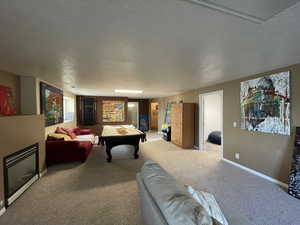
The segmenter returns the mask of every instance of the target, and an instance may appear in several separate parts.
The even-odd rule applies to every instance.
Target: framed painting
[[[103,100],[102,103],[102,121],[108,123],[121,122],[125,122],[125,101],[109,100]]]
[[[250,131],[258,131],[268,133],[286,135],[290,135],[291,131],[290,98],[290,72],[287,71],[247,81],[241,82],[240,94],[241,114],[241,128]]]
[[[41,113],[44,114],[45,118],[45,126],[49,126],[54,125],[59,123],[63,123],[63,91],[59,89],[45,83],[41,82],[40,83],[40,97]]]

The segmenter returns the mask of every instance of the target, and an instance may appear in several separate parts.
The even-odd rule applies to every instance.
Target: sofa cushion
[[[71,139],[75,139],[77,137],[75,133],[73,132],[68,132],[68,137],[69,135]]]
[[[65,132],[66,130],[67,135],[72,139],[75,139],[76,138],[76,134],[74,133],[74,129],[70,128],[62,128]]]
[[[212,194],[207,192],[199,191],[194,190],[193,187],[189,186],[187,186],[187,189],[188,191],[197,202],[204,207],[211,217],[212,217],[217,220],[220,224],[224,225],[228,225],[228,223],[219,206],[216,200]]]
[[[92,133],[90,129],[80,129],[80,131],[78,135],[88,135]]]
[[[54,139],[58,140],[62,140],[67,141],[72,139],[67,135],[65,134],[55,133],[51,133],[49,134],[48,135],[48,140],[52,140],[50,139],[54,140]]]
[[[81,131],[82,130],[78,127],[77,127],[73,129],[73,134],[74,132],[75,134],[77,135],[75,136],[80,135]]]
[[[197,203],[192,197],[183,185],[178,183],[177,181],[156,163],[153,161],[147,161],[144,165],[141,171],[141,175],[145,185],[164,216],[168,224],[177,225],[215,225],[219,224],[216,220],[209,216],[208,212],[206,211],[204,207]]]
[[[61,127],[61,130],[66,133],[69,137],[73,139],[72,136],[74,137],[74,135],[76,136],[75,132],[74,134],[74,130],[73,128],[65,128]]]
[[[93,135],[78,135],[78,137],[77,135],[75,139],[74,137],[74,140],[81,141],[90,141],[93,145],[95,141],[95,136]]]
[[[68,135],[67,134],[67,130],[66,132],[63,128],[57,127],[55,133],[62,134]]]

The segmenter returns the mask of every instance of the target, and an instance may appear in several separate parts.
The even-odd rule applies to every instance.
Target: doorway
[[[138,130],[139,128],[139,102],[128,102],[128,123],[134,125]]]
[[[150,130],[152,130],[157,131],[158,129],[158,104],[157,102],[153,102],[151,103],[150,104],[150,111],[151,109],[150,116]]]
[[[199,149],[204,150],[211,151],[215,151],[219,153],[222,158],[223,156],[223,141],[224,143],[223,136],[223,90],[220,90],[199,95],[199,104],[200,108],[199,113],[200,113],[199,118]]]

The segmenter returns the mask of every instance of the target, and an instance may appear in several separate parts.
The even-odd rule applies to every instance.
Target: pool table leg
[[[139,158],[138,152],[139,150],[139,144],[135,145],[135,147],[134,158],[137,159]]]
[[[106,145],[107,160],[107,162],[111,162],[112,160],[111,147],[107,147]]]

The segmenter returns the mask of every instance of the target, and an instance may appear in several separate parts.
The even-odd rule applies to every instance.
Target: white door
[[[222,144],[223,142],[223,91],[215,91],[217,92],[213,92],[202,94],[199,97],[200,114],[199,119],[200,117],[199,126],[199,146],[201,150],[205,149],[205,144],[210,133],[214,131],[220,131],[222,135]]]

